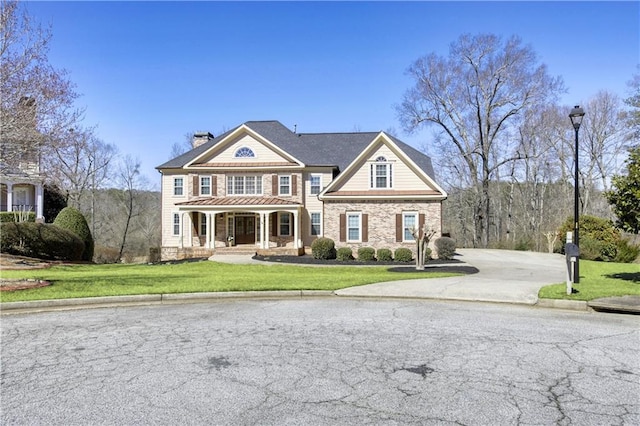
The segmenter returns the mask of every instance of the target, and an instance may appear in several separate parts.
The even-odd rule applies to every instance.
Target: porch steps
[[[250,245],[245,246],[239,245],[241,246],[226,247],[216,248],[214,252],[214,256],[229,255],[255,255],[257,250],[256,246]]]

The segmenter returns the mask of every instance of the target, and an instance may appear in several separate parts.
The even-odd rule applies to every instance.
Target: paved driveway
[[[531,252],[483,249],[458,249],[456,258],[478,269],[479,273],[440,279],[421,279],[386,282],[344,289],[335,292],[341,296],[429,298],[512,303],[517,303],[533,305],[537,302],[539,289],[545,285],[564,282],[566,275],[565,259],[563,255]]]

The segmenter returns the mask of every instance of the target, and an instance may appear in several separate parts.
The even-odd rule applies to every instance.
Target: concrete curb
[[[539,299],[536,306],[544,308],[552,308],[569,310],[580,311],[591,311],[586,301],[579,301],[556,299]]]
[[[19,313],[17,312],[75,309],[85,309],[107,307],[163,304],[176,303],[189,303],[204,302],[218,299],[249,299],[282,298],[327,297],[335,296],[334,291],[312,290],[293,290],[289,291],[264,291],[187,293],[165,294],[120,296],[61,299],[30,301],[8,302],[0,303],[0,314]]]

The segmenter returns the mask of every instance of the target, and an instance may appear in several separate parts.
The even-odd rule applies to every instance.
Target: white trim
[[[292,194],[292,175],[278,175],[278,195],[281,196],[291,196]],[[286,185],[288,188],[288,193],[283,192],[281,191],[283,184],[282,186],[281,179],[288,178],[288,184]]]
[[[263,175],[239,174],[225,174],[226,192],[227,196],[255,196],[264,195]],[[255,178],[255,182],[254,186],[255,192],[253,193],[247,193],[246,191],[247,187],[246,182],[247,178]],[[242,178],[242,182],[243,194],[235,194],[236,186],[235,180],[241,178]],[[259,185],[260,192],[258,192],[258,187]],[[229,191],[231,187],[232,191]]]
[[[186,187],[185,176],[173,176],[172,179],[173,184],[172,187],[172,193],[174,197],[185,197],[186,193],[185,189]],[[178,187],[176,186],[176,182],[178,179],[181,180],[182,185],[181,183],[180,189],[181,187],[181,194],[176,194],[176,190]]]
[[[414,226],[417,229],[419,226],[419,213],[415,211],[409,211],[407,212],[402,212],[402,242],[415,242],[415,238],[411,234],[411,239],[407,239],[406,236],[406,231],[408,228],[406,222],[406,218],[409,216],[413,216],[415,221]]]
[[[346,212],[345,219],[345,231],[346,235],[345,236],[346,242],[362,242],[362,212]],[[349,217],[358,217],[358,239],[350,239],[349,224]]]
[[[178,212],[172,212],[171,216],[172,236],[180,236],[181,232],[181,224],[182,222],[181,217],[182,215]],[[177,224],[176,222],[176,216],[178,220]],[[176,227],[177,225],[177,230],[178,232],[176,234]]]
[[[302,167],[305,167],[305,164],[258,133],[245,124],[243,123],[214,145],[193,159],[184,166],[185,169],[189,169],[194,164],[198,163],[199,161],[212,155],[212,153],[224,149],[229,143],[234,142],[239,135],[243,133],[248,134],[281,156],[297,164]]]
[[[323,234],[322,212],[318,211],[313,211],[309,212],[309,224],[310,222],[309,231],[309,235],[313,236],[314,237],[321,237]],[[316,234],[313,233],[313,226],[314,224],[313,219],[313,215],[315,214],[319,215],[319,232]]]
[[[309,194],[312,195],[319,195],[322,191],[322,176],[324,176],[320,173],[311,173],[309,176]],[[318,192],[314,193],[313,190],[313,186],[312,182],[314,177],[316,177],[319,179],[318,186]]]
[[[250,146],[244,145],[235,150],[233,157],[234,160],[237,159],[253,158],[257,158],[256,152],[250,147]],[[237,155],[239,151],[244,150],[242,149],[246,149],[250,151],[251,151],[252,155],[250,156],[239,156]]]
[[[332,199],[330,192],[340,185],[351,176],[351,172],[362,164],[365,164],[367,158],[379,142],[389,147],[398,157],[402,161],[406,164],[426,183],[442,195],[420,196],[417,197],[402,195],[390,197],[386,196],[380,198],[385,199],[424,199],[443,200],[447,198],[447,193],[399,147],[384,132],[380,132],[364,150],[332,181],[327,186],[318,196],[319,200],[328,199]],[[335,197],[335,199],[345,198],[356,199],[368,199],[375,198],[375,195],[372,196],[342,197]]]
[[[212,192],[212,180],[213,182],[212,176],[208,175],[201,175],[203,176],[199,176],[199,195],[202,196],[211,196]],[[209,190],[208,194],[204,194],[202,190],[204,186],[209,188]],[[209,184],[207,185],[203,185],[202,183],[203,179],[209,179]]]
[[[279,211],[277,215],[278,231],[278,236],[291,236],[292,218],[291,212],[284,211],[286,212]],[[281,228],[282,224],[281,219],[283,215],[287,215],[289,221],[288,225],[289,229],[287,234],[283,234]]]

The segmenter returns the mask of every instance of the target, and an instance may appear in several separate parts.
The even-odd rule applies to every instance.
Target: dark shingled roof
[[[380,132],[334,133],[304,133],[296,134],[277,121],[247,121],[245,125],[300,161],[309,166],[329,166],[336,167],[341,171],[345,170],[348,166],[373,140]],[[237,127],[157,167],[157,169],[182,167],[218,143],[225,137],[237,129]],[[387,134],[399,148],[433,179],[435,179],[434,173],[430,157],[392,136]]]

